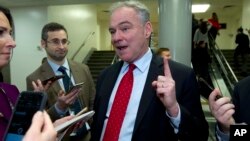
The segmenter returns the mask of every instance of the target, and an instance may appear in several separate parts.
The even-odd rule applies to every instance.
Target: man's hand
[[[77,98],[78,94],[81,90],[81,88],[76,88],[78,89],[74,89],[67,94],[64,94],[66,93],[62,90],[60,90],[58,94],[58,98],[56,104],[59,109],[65,111],[68,107],[74,103]]]
[[[218,99],[216,97],[217,95],[221,95],[220,91],[217,89],[215,89],[209,96],[209,107],[212,114],[216,119],[219,123],[220,124],[219,126],[224,133],[229,133],[230,129],[230,125],[236,124],[235,123],[234,118],[231,116],[234,114],[235,110],[234,111],[234,106],[231,102],[231,99],[227,97],[223,97]]]
[[[43,85],[40,79],[39,79],[35,81],[32,81],[32,84],[34,91],[39,92],[46,92],[52,84],[52,81],[49,81],[45,84],[47,85]]]
[[[170,116],[175,117],[178,115],[179,108],[178,103],[176,99],[175,82],[173,79],[169,68],[168,59],[164,57],[164,76],[158,76],[157,81],[153,81],[152,84],[152,86],[156,88],[156,91],[157,95],[161,101],[164,105],[166,109]]]

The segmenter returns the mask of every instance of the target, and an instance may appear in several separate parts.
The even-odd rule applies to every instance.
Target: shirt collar
[[[132,63],[136,65],[136,70],[137,68],[140,72],[144,72],[150,64],[152,57],[152,52],[150,48],[148,48],[148,51],[139,59]],[[128,62],[124,62],[123,67],[122,65],[122,70],[120,71],[125,72],[128,68],[129,64]]]
[[[66,69],[67,72],[69,69],[69,65],[67,59],[65,59],[64,64],[60,65],[57,64],[48,59],[47,60],[49,64],[52,68],[54,72],[57,72],[59,67],[62,66],[64,66]]]

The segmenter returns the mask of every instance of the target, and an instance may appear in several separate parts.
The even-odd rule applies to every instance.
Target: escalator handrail
[[[210,33],[209,35],[210,37],[213,41],[215,45],[215,47],[214,45],[215,49],[219,52],[219,54],[224,62],[225,62],[226,65],[233,77],[235,82],[238,82],[238,80],[232,69],[229,64],[225,57],[221,51],[221,50],[218,45],[215,41],[211,35]]]
[[[234,82],[235,81],[237,84],[238,80],[229,64],[226,59],[222,52],[221,51],[218,45],[213,39],[209,33],[210,38],[214,44],[214,47],[211,48],[216,58],[220,65],[223,72],[224,73],[228,83],[229,83],[229,84],[231,88],[231,90],[233,89],[234,85],[232,82],[232,81],[232,80],[230,80],[227,74],[228,74],[228,70],[227,72],[225,68],[227,67],[229,70],[229,71],[233,77],[234,80],[233,80]],[[226,65],[223,64],[222,61],[225,62]]]

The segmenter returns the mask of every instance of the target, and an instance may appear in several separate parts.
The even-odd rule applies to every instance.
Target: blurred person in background
[[[209,26],[208,30],[209,29],[208,31],[209,35],[208,35],[215,44],[215,41],[218,34],[219,36],[219,31],[221,27],[219,23],[219,19],[218,18],[217,13],[213,12],[212,15],[212,17],[208,19]]]
[[[171,59],[171,55],[170,50],[169,48],[159,48],[156,53],[158,55],[164,57],[168,58],[166,59]]]
[[[236,37],[235,42],[237,45],[236,49],[235,47],[234,56],[234,62],[235,66],[239,68],[241,72],[242,77],[243,76],[247,76],[248,75],[247,70],[247,56],[249,53],[249,39],[248,35],[243,32],[243,28],[241,27],[237,29],[237,33]],[[240,65],[238,58],[239,54],[241,56],[241,60],[242,64]]]

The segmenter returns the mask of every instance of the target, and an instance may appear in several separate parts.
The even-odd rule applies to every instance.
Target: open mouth
[[[122,50],[126,49],[128,46],[120,46],[116,47],[117,49]]]

